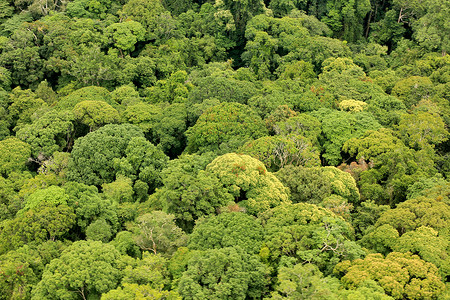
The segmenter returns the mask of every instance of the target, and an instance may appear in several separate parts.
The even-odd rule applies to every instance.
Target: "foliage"
[[[217,216],[212,216],[206,219],[202,219],[198,220],[189,239],[188,248],[196,250],[218,249],[235,246],[239,246],[247,252],[251,254],[259,252],[263,238],[263,230],[261,225],[257,219],[242,212],[230,212],[228,213],[222,213]]]
[[[0,173],[3,177],[14,171],[20,171],[26,169],[26,164],[31,154],[31,149],[30,145],[16,138],[13,137],[0,141]]]
[[[346,274],[340,279],[345,287],[354,288],[362,284],[367,280],[375,280],[385,291],[389,295],[396,299],[402,299],[405,297],[411,299],[436,298],[444,289],[444,285],[437,274],[437,269],[433,264],[425,262],[417,256],[410,253],[404,253],[392,252],[384,258],[381,254],[370,254],[364,259],[358,259],[351,262],[347,261],[342,262],[336,266],[335,272]]]
[[[249,155],[259,160],[264,163],[268,170],[275,171],[288,165],[311,167],[320,165],[319,153],[313,146],[309,140],[302,136],[290,135],[286,137],[276,136],[271,136],[263,137],[247,143],[237,150],[239,151],[237,152]]]
[[[266,282],[264,277],[266,273],[266,266],[260,262],[255,256],[248,254],[238,246],[219,249],[212,249],[198,252],[190,258],[187,265],[187,269],[183,274],[179,281],[178,290],[181,296],[186,299],[206,299],[204,298],[226,299],[231,298],[242,299],[247,297],[252,298],[258,298],[262,296]]]
[[[263,136],[267,134],[267,130],[261,118],[249,108],[244,105],[236,103],[223,103],[206,110],[199,118],[194,126],[188,129],[186,133],[187,137],[187,150],[191,153],[199,151],[211,151],[224,150],[228,152],[234,150],[244,142],[251,139],[255,139]]]
[[[108,183],[114,181],[114,173],[110,172],[114,170],[114,158],[120,158],[124,155],[128,145],[133,137],[142,137],[144,133],[138,128],[127,123],[122,125],[107,125],[83,137],[76,140],[69,162],[69,168],[68,179],[88,184],[100,185],[103,183]],[[93,151],[97,154],[92,156]]]
[[[139,216],[136,221],[134,240],[139,247],[143,250],[152,251],[154,254],[161,253],[169,255],[173,253],[177,248],[183,246],[187,239],[187,238],[183,231],[174,224],[174,216],[160,211],[155,211],[150,213]]]
[[[32,299],[47,298],[57,298],[76,299],[80,296],[85,299],[88,297],[97,296],[117,287],[121,274],[119,267],[119,262],[120,254],[113,246],[97,241],[79,241],[74,243],[63,251],[60,257],[51,261],[46,267],[41,280],[33,291]]]
[[[287,204],[265,211],[260,217],[266,232],[265,243],[269,253],[265,254],[269,259],[278,261],[284,256],[294,257],[297,263],[313,263],[326,273],[331,273],[332,267],[341,260],[348,258],[354,259],[363,256],[363,251],[353,241],[353,230],[350,224],[330,211],[312,204],[300,203],[295,204]]]
[[[118,0],[0,0],[0,299],[383,299],[449,299],[450,175],[450,43],[449,0]]]
[[[267,171],[262,162],[247,155],[239,155],[234,153],[230,153],[215,158],[206,168],[206,172],[211,174],[218,179],[220,183],[229,195],[233,197],[235,202],[249,213],[254,215],[281,204],[290,202],[288,198],[288,191],[276,177],[271,173]]]

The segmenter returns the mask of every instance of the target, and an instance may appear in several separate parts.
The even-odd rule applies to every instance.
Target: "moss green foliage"
[[[206,172],[211,173],[217,178],[227,193],[233,197],[235,202],[249,213],[255,215],[268,209],[279,205],[283,203],[289,203],[288,195],[288,191],[274,175],[266,170],[265,166],[258,160],[246,155],[239,155],[234,153],[230,153],[218,157],[211,162],[206,168]]]
[[[189,239],[188,247],[191,249],[201,250],[212,249],[217,249],[234,246],[238,246],[250,253],[259,253],[263,239],[263,229],[260,223],[257,219],[242,212],[230,212],[228,213],[222,213],[217,216],[213,216],[206,219],[198,220]]]
[[[186,133],[187,137],[187,148],[189,152],[206,151],[233,151],[244,142],[251,139],[255,139],[263,136],[267,134],[267,130],[263,122],[259,116],[249,108],[244,105],[236,103],[223,103],[207,110],[202,114],[194,126],[189,129]]]
[[[108,125],[97,131],[91,133],[83,138],[77,140],[69,162],[69,168],[70,172],[68,175],[69,179],[74,179],[82,182],[89,183],[99,184],[113,181],[113,176],[107,171],[112,169],[114,157],[120,158],[122,153],[124,152],[131,138],[134,137],[143,136],[142,132],[137,128],[129,125]],[[95,156],[89,155],[93,151],[99,153]],[[103,154],[101,150],[103,147]]]
[[[6,176],[10,173],[14,171],[26,170],[26,164],[31,154],[31,149],[30,145],[16,138],[12,137],[7,139],[0,141],[0,154],[1,152],[0,160],[0,172],[2,176]]]
[[[364,253],[360,247],[353,242],[353,229],[350,224],[339,217],[329,210],[312,204],[300,203],[295,204],[287,204],[268,210],[260,215],[261,220],[266,231],[266,244],[267,250],[261,251],[267,259],[278,261],[284,256],[293,257],[297,263],[312,263],[316,265],[323,271],[330,275],[333,266],[341,260],[346,258],[355,259],[361,257]]]
[[[266,285],[265,275],[267,271],[266,266],[257,259],[257,257],[246,253],[242,248],[237,246],[225,248],[201,251],[191,257],[188,262],[187,269],[179,280],[178,291],[186,299],[212,298],[219,299],[225,299],[232,298],[243,299],[247,297],[252,298],[260,298]]]
[[[422,260],[417,256],[410,253],[404,253],[392,252],[384,258],[381,254],[370,254],[364,259],[358,259],[352,262],[345,261],[337,265],[335,269],[337,273],[342,272],[345,274],[341,279],[344,286],[351,287],[356,287],[368,280],[375,280],[384,290],[389,295],[396,299],[401,299],[405,297],[412,299],[434,298],[443,291],[445,287],[444,283],[440,280],[435,266]]]

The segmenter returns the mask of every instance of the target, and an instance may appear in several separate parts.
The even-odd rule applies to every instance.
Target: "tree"
[[[205,171],[217,178],[227,193],[231,195],[237,204],[245,209],[250,214],[256,215],[268,209],[275,207],[284,203],[289,203],[288,191],[283,185],[272,173],[268,172],[262,162],[247,155],[241,155],[233,153],[229,153],[216,158],[206,167]]]
[[[448,250],[449,242],[445,235],[439,235],[437,231],[427,226],[422,226],[414,230],[406,233],[396,240],[392,247],[394,251],[406,253],[409,252],[420,256],[423,260],[431,263],[438,267],[441,277],[445,280],[450,274],[450,262],[449,258],[450,254]]]
[[[135,21],[130,20],[122,23],[115,23],[111,25],[106,28],[106,33],[113,42],[115,47],[120,48],[121,54],[123,50],[126,53],[134,51],[135,45],[139,41],[143,41],[145,34],[145,30],[140,23]]]
[[[46,106],[45,102],[41,99],[37,98],[35,94],[30,90],[23,90],[19,87],[17,87],[10,93],[10,104],[8,108],[9,117],[12,121],[11,123],[12,129],[16,131],[26,124],[30,124],[32,122],[31,118],[34,113],[41,108]]]
[[[216,213],[216,210],[224,206],[233,201],[233,197],[224,190],[218,178],[204,171],[206,167],[216,156],[210,153],[206,153],[202,155],[183,155],[176,159],[169,161],[168,166],[162,170],[161,177],[164,186],[156,190],[154,195],[150,196],[150,200],[157,202],[164,211],[175,215],[178,224],[186,231],[190,231],[194,225],[194,221],[200,217]]]
[[[322,131],[320,121],[316,118],[308,114],[299,114],[301,115],[291,117],[285,120],[275,123],[273,129],[277,135],[281,135],[286,136],[290,134],[295,134],[304,136],[310,139],[314,146],[319,144],[318,139]]]
[[[124,276],[122,280],[122,284],[133,284],[146,285],[156,290],[160,291],[169,285],[170,281],[169,272],[167,268],[168,262],[161,254],[156,254],[148,252],[144,252],[142,258],[143,259],[137,259],[124,268]]]
[[[119,113],[112,106],[107,103],[103,101],[96,101],[87,100],[79,102],[75,105],[72,111],[75,119],[82,124],[89,126],[90,132],[104,125],[112,123],[117,123],[119,120]]]
[[[309,139],[299,135],[291,135],[287,136],[270,136],[264,137],[248,142],[239,148],[237,152],[249,155],[259,160],[264,163],[268,170],[275,171],[288,165],[311,167],[320,165],[319,151],[312,145]]]
[[[48,240],[53,241],[66,235],[75,223],[75,215],[73,209],[65,204],[58,205],[42,204],[32,209],[27,210],[24,212],[19,212],[14,219],[8,220],[4,222],[0,225],[1,229],[0,238],[1,244],[0,253],[5,253],[10,250],[13,250],[26,244],[33,244],[37,245]]]
[[[302,202],[307,202],[315,204],[319,204],[332,195],[336,195],[344,198],[350,202],[355,204],[359,203],[360,197],[356,183],[350,174],[333,167],[318,167],[308,168],[287,166],[276,173],[276,175],[282,183],[290,189],[292,201],[295,203]]]
[[[3,176],[7,176],[13,171],[19,171],[26,170],[26,164],[28,160],[31,155],[31,149],[30,145],[16,138],[12,137],[0,141],[0,174]]]
[[[172,158],[176,157],[182,153],[186,146],[187,113],[185,104],[175,103],[164,108],[160,117],[154,127],[155,137],[153,141],[155,145],[159,143],[164,152]]]
[[[254,217],[241,212],[227,212],[218,215],[200,219],[197,221],[192,233],[189,237],[189,241],[188,248],[196,250],[218,249],[235,246],[239,246],[248,253],[255,254],[260,251],[263,238],[263,229],[259,221]]]
[[[422,112],[418,112],[413,114],[406,114],[401,117],[399,124],[399,130],[406,144],[415,149],[422,149],[430,145],[433,146],[444,142],[449,138],[449,134],[443,121],[439,115],[426,112]]]
[[[432,198],[428,198],[421,196],[417,198],[408,200],[401,203],[395,208],[384,212],[380,217],[374,226],[380,226],[386,224],[390,225],[397,230],[400,235],[418,228],[422,226],[426,226],[434,229],[444,236],[449,234],[448,221],[450,218],[450,206],[442,201],[442,197]]]
[[[99,186],[104,183],[108,183],[113,181],[116,173],[114,169],[114,158],[120,159],[124,154],[130,141],[134,137],[143,137],[142,131],[138,128],[130,124],[115,125],[110,124],[90,133],[84,137],[78,138],[75,142],[69,162],[69,170],[67,175],[69,180],[76,181],[90,185],[95,185]]]
[[[407,78],[400,80],[396,83],[392,90],[392,95],[397,96],[401,100],[402,100],[407,108],[411,108],[413,105],[417,105],[422,98],[427,98],[431,95],[433,91],[433,87],[432,83],[430,79],[426,77],[412,76]]]
[[[177,292],[173,291],[164,291],[155,289],[148,285],[143,285],[123,283],[123,287],[119,287],[108,292],[102,295],[101,300],[120,300],[131,299],[129,300],[146,299],[144,298],[159,300],[180,300],[182,299]]]
[[[136,222],[134,239],[137,245],[143,250],[151,251],[155,254],[162,253],[166,255],[172,254],[177,248],[182,246],[186,243],[187,237],[181,229],[174,224],[174,216],[160,211],[155,211],[144,215],[137,218]]]
[[[133,0],[126,3],[119,12],[119,14],[122,20],[130,19],[136,22],[141,24],[146,31],[145,40],[154,40],[157,38],[154,32],[157,28],[157,17],[166,11],[159,0]]]
[[[288,165],[278,171],[275,174],[280,181],[290,190],[290,196],[293,203],[306,202],[314,204],[320,204],[324,199],[332,194],[331,185],[329,181],[324,177],[321,168],[305,168],[300,166],[298,167]]]
[[[276,291],[272,292],[270,299],[318,299],[337,299],[337,293],[339,286],[339,282],[337,279],[329,277],[325,277],[314,264],[309,263],[305,264],[297,264],[293,266],[283,267],[279,268],[277,279]]]
[[[428,148],[417,152],[405,146],[402,141],[394,136],[392,131],[387,129],[380,129],[377,131],[368,130],[360,139],[353,138],[344,143],[342,150],[348,153],[357,159],[363,159],[369,162],[369,168],[361,173],[359,183],[361,194],[364,199],[373,199],[379,204],[390,202],[397,203],[405,199],[408,187],[412,184],[419,178],[423,176],[432,176],[438,172],[434,167],[434,153],[430,152]]]
[[[450,34],[450,29],[449,24],[444,16],[449,13],[449,5],[448,1],[438,1],[428,0],[423,4],[426,9],[426,13],[416,21],[413,23],[414,35],[415,39],[423,46],[429,50],[440,50],[444,57],[450,50],[450,41],[448,37]]]
[[[250,139],[255,139],[267,135],[267,131],[261,118],[249,108],[244,105],[236,103],[221,103],[221,104],[208,109],[202,114],[193,127],[189,128],[186,133],[187,139],[187,150],[191,153],[199,151],[231,151],[235,149],[244,142]]]
[[[234,77],[230,76],[230,72],[227,70],[220,72],[217,71],[211,74],[206,74],[198,78],[193,77],[195,73],[190,75],[193,79],[194,86],[188,96],[188,100],[193,103],[200,103],[208,99],[217,99],[223,102],[234,102],[242,104],[247,104],[250,98],[258,92],[257,86],[252,82],[245,80],[240,80]]]
[[[79,103],[85,101],[102,101],[108,104],[112,105],[114,104],[111,99],[109,91],[105,88],[96,86],[87,86],[73,91],[69,94],[61,99],[57,104],[57,108],[69,110],[73,110],[74,107]]]
[[[86,240],[101,241],[105,243],[106,243],[111,239],[112,235],[112,229],[110,225],[103,219],[96,219],[98,220],[92,222],[86,229]]]
[[[113,234],[117,231],[119,224],[117,209],[117,203],[114,202],[107,198],[106,199],[102,198],[95,186],[88,186],[84,184],[75,182],[67,182],[63,187],[66,193],[69,197],[67,201],[68,205],[73,208],[76,215],[76,226],[73,231],[74,235],[83,237],[89,225],[97,220],[106,220]]]
[[[321,20],[330,27],[334,32],[335,36],[342,38],[350,42],[354,42],[362,38],[363,34],[363,20],[369,12],[371,8],[370,1],[366,0],[367,1],[352,1],[348,2],[344,1],[337,1],[331,4],[327,3],[328,13]],[[356,22],[359,25],[355,25]]]
[[[358,287],[367,280],[374,280],[384,289],[386,293],[396,299],[404,299],[402,298],[414,299],[435,298],[443,291],[445,286],[439,278],[437,268],[433,264],[423,261],[416,255],[409,253],[404,253],[392,252],[384,258],[381,254],[370,254],[364,259],[359,259],[352,261],[345,261],[338,264],[335,269],[335,273],[344,274],[341,280],[345,287],[352,288]]]
[[[0,263],[1,274],[0,277],[0,289],[3,299],[22,299],[31,297],[31,291],[33,287],[39,280],[39,268],[43,268],[43,263],[41,258],[35,249],[31,249],[27,246],[26,246],[16,251],[11,251],[1,256]]]
[[[166,166],[169,159],[160,148],[155,146],[143,137],[133,137],[129,142],[121,158],[114,158],[113,161],[116,174],[125,176],[129,178],[134,182],[139,180],[147,184],[151,193],[155,188],[161,185],[160,171]]]
[[[161,103],[165,102],[172,103],[185,103],[190,91],[194,87],[188,82],[187,73],[184,71],[178,71],[170,75],[170,77],[164,80],[158,80],[155,85],[147,88],[145,93],[148,94],[148,101],[153,104]]]
[[[361,248],[352,241],[353,237],[353,230],[350,224],[339,217],[329,210],[312,204],[300,203],[295,204],[285,204],[266,211],[260,214],[260,218],[266,233],[265,242],[266,248],[261,250],[261,255],[272,262],[278,263],[283,256],[292,257],[296,263],[314,263],[320,270],[326,274],[330,274],[335,264],[347,257],[353,259],[361,257],[364,254]]]
[[[60,257],[51,261],[45,268],[41,281],[37,284],[32,293],[32,299],[52,298],[55,299],[87,299],[90,297],[98,297],[112,289],[116,288],[122,275],[119,265],[120,254],[113,246],[97,241],[77,241],[63,251]]]
[[[322,122],[322,130],[324,138],[323,144],[324,154],[322,155],[330,165],[337,165],[342,161],[341,150],[344,145],[350,138],[362,136],[367,130],[377,130],[382,126],[375,120],[373,116],[365,112],[353,113],[338,111],[329,111],[325,114],[325,110],[319,110],[314,115]]]
[[[254,16],[264,13],[266,9],[263,1],[259,0],[244,0],[234,1],[226,0],[220,3],[216,3],[216,7],[221,11],[229,11],[233,15],[234,23],[235,23],[237,32],[239,37],[243,35],[245,29],[248,21]]]
[[[51,110],[39,118],[34,120],[32,124],[28,124],[24,126],[19,130],[17,132],[16,136],[20,139],[30,144],[32,148],[32,153],[33,157],[38,158],[41,163],[43,158],[48,158],[53,155],[54,152],[66,149],[70,149],[71,145],[73,142],[74,127],[73,123],[74,117],[70,111],[63,111]]]
[[[180,280],[178,286],[178,291],[184,299],[242,299],[247,298],[254,299],[259,298],[263,295],[264,289],[267,283],[264,277],[266,273],[266,267],[263,263],[259,262],[257,258],[247,253],[239,247],[237,246],[218,249],[212,249],[195,253],[188,261],[187,268]]]

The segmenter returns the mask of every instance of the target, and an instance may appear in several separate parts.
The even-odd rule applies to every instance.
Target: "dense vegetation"
[[[448,299],[450,295],[450,156],[449,149],[450,101],[450,0],[441,0],[77,0],[0,0],[0,299],[335,299]]]

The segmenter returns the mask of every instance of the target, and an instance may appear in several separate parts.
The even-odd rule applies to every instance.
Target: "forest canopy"
[[[96,299],[109,300],[138,299],[400,299],[448,299],[450,295],[450,0],[303,0],[0,0],[0,299]]]

